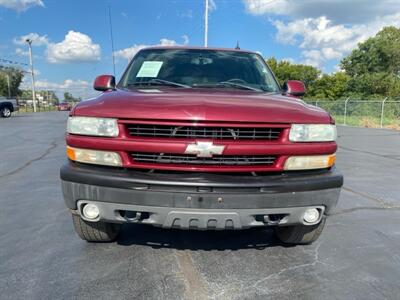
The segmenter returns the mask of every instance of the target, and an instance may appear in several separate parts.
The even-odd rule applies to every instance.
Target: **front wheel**
[[[73,223],[75,230],[80,237],[80,238],[89,242],[110,242],[115,241],[119,234],[121,228],[121,224],[108,223],[104,222],[89,222],[84,220],[78,215],[73,214],[72,217]]]
[[[4,108],[3,106],[0,110],[0,116],[5,118],[9,118],[11,115],[11,109],[9,107],[5,106]]]
[[[284,226],[275,228],[275,233],[278,239],[282,242],[288,244],[310,244],[316,241],[320,236],[325,225],[326,219],[324,216],[319,223],[314,225],[304,225]]]

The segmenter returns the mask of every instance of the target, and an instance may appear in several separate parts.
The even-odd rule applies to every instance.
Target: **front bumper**
[[[162,174],[146,173],[138,171],[113,169],[104,167],[90,166],[69,162],[61,168],[62,189],[66,205],[75,213],[81,214],[82,208],[86,203],[95,203],[100,209],[100,217],[96,221],[145,223],[168,228],[227,229],[225,228],[239,229],[257,226],[303,224],[303,214],[307,208],[315,207],[323,214],[329,214],[337,203],[344,178],[334,168],[328,171],[300,172],[275,175],[253,176],[214,174],[201,173],[197,174],[187,173],[176,174],[172,173]]]

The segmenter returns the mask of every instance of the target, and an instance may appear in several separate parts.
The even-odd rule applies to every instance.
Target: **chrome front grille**
[[[236,166],[240,166],[263,165],[270,166],[274,164],[276,158],[275,156],[259,155],[216,155],[212,157],[208,158],[198,157],[196,155],[180,154],[152,153],[130,153],[135,162],[142,163],[165,164],[172,164],[195,165],[215,165]]]
[[[130,136],[135,136],[165,138],[178,138],[195,139],[199,138],[218,139],[249,140],[278,140],[283,128],[267,128],[249,127],[251,128],[243,127],[216,127],[194,126],[146,125],[148,124],[126,124]]]

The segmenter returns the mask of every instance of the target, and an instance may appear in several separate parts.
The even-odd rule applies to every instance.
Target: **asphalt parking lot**
[[[400,299],[400,131],[344,127],[339,127],[339,146],[337,166],[345,175],[345,184],[336,213],[330,217],[321,238],[312,246],[283,247],[268,228],[229,232],[170,231],[138,225],[125,226],[119,241],[109,244],[90,244],[80,240],[73,230],[71,219],[62,200],[59,177],[59,167],[65,160],[64,134],[67,114],[59,112],[32,114],[18,114],[9,119],[0,119],[0,299],[112,298],[117,299],[347,299]]]

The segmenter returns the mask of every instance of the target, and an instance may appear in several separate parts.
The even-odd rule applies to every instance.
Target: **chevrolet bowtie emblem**
[[[220,155],[224,152],[225,146],[219,145],[215,145],[211,142],[196,142],[196,144],[189,144],[185,150],[185,154],[194,154],[198,156],[196,157],[211,157],[214,155]]]

